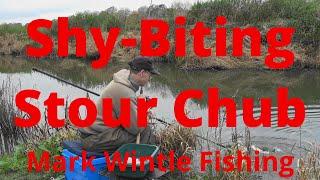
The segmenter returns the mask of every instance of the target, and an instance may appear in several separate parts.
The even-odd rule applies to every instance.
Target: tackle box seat
[[[88,168],[83,171],[82,168],[82,145],[80,141],[65,141],[61,144],[63,144],[63,150],[62,155],[65,157],[66,161],[66,167],[65,176],[66,180],[107,180],[111,179],[107,176],[103,175],[100,173],[106,170],[106,161],[104,155],[100,153],[90,152],[87,151],[86,157],[95,156],[95,158],[92,162],[92,164],[95,168],[95,171],[93,171],[89,168]],[[79,155],[79,159],[75,161],[73,170],[70,169],[70,159],[71,157],[75,157]]]

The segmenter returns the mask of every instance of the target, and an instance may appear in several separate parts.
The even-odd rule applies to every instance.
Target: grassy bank
[[[261,151],[268,153],[265,155],[261,154],[261,157],[272,155],[278,157],[280,156],[279,152],[268,147],[256,147],[250,138],[250,131],[246,130],[243,135],[235,129],[229,142],[228,143],[224,142],[225,147],[221,147],[211,143],[214,142],[222,143],[221,138],[222,134],[219,128],[215,129],[214,136],[207,137],[209,140],[195,139],[190,129],[185,129],[180,126],[173,126],[159,132],[159,135],[165,135],[166,140],[160,143],[161,148],[165,154],[169,152],[169,148],[177,150],[178,148],[182,151],[175,151],[175,157],[179,157],[182,155],[187,155],[191,157],[200,150],[205,149],[212,151],[221,151],[223,156],[232,156],[237,157],[238,150],[245,154],[254,157],[254,152],[253,147],[257,148]],[[74,131],[66,130],[62,130],[57,133],[49,137],[37,141],[31,140],[27,143],[20,144],[16,146],[13,152],[0,156],[0,175],[4,176],[7,179],[64,179],[64,172],[56,173],[52,171],[46,172],[43,171],[38,173],[27,171],[27,152],[31,150],[35,151],[38,160],[43,151],[49,151],[52,156],[50,156],[50,163],[54,162],[54,155],[61,155],[62,149],[62,145],[61,144],[63,140],[76,138],[77,136]],[[235,169],[231,172],[215,171],[213,166],[208,166],[205,172],[200,172],[198,168],[192,165],[191,167],[191,171],[187,173],[182,173],[177,169],[166,176],[166,178],[172,179],[176,178],[181,179],[191,179],[195,180],[206,179],[260,179],[265,179],[262,177],[276,178],[280,176],[270,169],[266,172],[259,172],[249,173],[244,169]],[[297,159],[297,165],[293,164],[294,172],[294,179],[320,179],[320,165],[319,161],[320,157],[319,149],[319,145],[314,144],[313,148],[309,149],[301,158],[296,157]],[[289,152],[284,152],[288,155],[293,155]],[[238,159],[234,159],[234,163],[237,163]],[[247,163],[243,162],[243,167],[245,167]],[[197,149],[194,149],[196,142],[197,144]]]
[[[122,9],[108,8],[107,10],[99,12],[90,12],[78,13],[69,17],[69,21],[70,27],[77,26],[87,30],[91,27],[101,27],[105,33],[112,27],[120,27],[122,31],[121,37],[134,37],[138,39],[138,46],[139,48],[140,26],[140,20],[146,18],[160,18],[166,20],[170,25],[171,30],[168,37],[172,45],[169,53],[160,59],[163,61],[174,62],[178,68],[190,70],[205,69],[234,69],[241,68],[260,69],[264,68],[264,59],[267,52],[267,46],[264,36],[269,28],[279,26],[288,26],[296,29],[292,44],[288,48],[295,53],[295,63],[294,68],[320,68],[320,0],[295,0],[291,1],[287,0],[251,1],[219,0],[215,1],[199,2],[192,5],[181,3],[176,3],[169,7],[162,5],[155,5],[148,7],[142,7],[135,11],[130,11],[126,9]],[[190,35],[187,36],[187,56],[182,58],[174,58],[174,21],[175,17],[180,15],[187,16],[187,29],[191,29],[197,21],[203,21],[215,31],[215,17],[219,15],[227,16],[228,22],[227,26],[229,30],[234,27],[242,27],[255,26],[259,28],[263,35],[262,50],[262,56],[258,57],[254,57],[250,56],[250,42],[247,38],[244,43],[244,56],[240,58],[236,58],[230,55],[222,58],[213,56],[208,58],[199,58],[193,52],[193,41]],[[26,26],[19,24],[4,24],[0,26],[0,54],[6,55],[25,56],[24,46],[31,43],[26,34]],[[113,61],[127,61],[140,53],[138,48],[134,49],[123,48],[118,41],[115,50],[112,55]],[[89,59],[94,59],[99,56],[93,40],[90,36],[87,39],[87,54]],[[56,39],[57,29],[57,21],[54,20],[52,29],[46,33]],[[70,57],[75,57],[75,41],[70,41],[69,48]],[[228,54],[231,54],[232,42],[231,34],[229,32],[227,40],[227,44]],[[214,47],[214,38],[208,38],[206,42],[206,47]],[[48,57],[55,59],[57,50],[55,46],[53,53]]]
[[[5,179],[50,179],[55,178],[60,179],[64,177],[64,173],[57,173],[52,170],[48,171],[34,172],[36,171],[28,172],[28,163],[27,152],[34,151],[39,161],[41,154],[45,151],[50,152],[50,161],[51,165],[54,161],[53,157],[57,155],[61,155],[62,151],[62,141],[64,140],[76,138],[76,132],[72,130],[61,130],[50,137],[43,138],[37,140],[35,139],[29,138],[27,143],[23,143],[16,145],[12,153],[7,153],[1,156],[0,157],[0,175],[5,176]]]

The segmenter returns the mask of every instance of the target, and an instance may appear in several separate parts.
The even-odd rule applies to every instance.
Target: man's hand
[[[146,96],[142,94],[141,94],[136,97],[138,98],[146,98]]]
[[[147,113],[148,114],[147,117],[148,117],[148,121],[150,121],[150,118],[151,120],[154,116],[154,114],[150,108]],[[147,102],[149,98],[149,97],[142,94],[141,94],[136,97],[138,98],[145,98]]]
[[[142,94],[141,94],[136,98],[144,98],[148,101],[150,99],[149,96],[146,96]]]
[[[151,110],[150,110],[146,113],[148,113],[148,120],[152,119],[154,116],[154,112]]]

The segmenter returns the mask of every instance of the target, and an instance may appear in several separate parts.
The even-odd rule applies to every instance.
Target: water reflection
[[[317,130],[320,126],[320,105],[306,105],[305,108],[306,115],[305,120],[301,128],[293,128],[287,127],[281,128],[277,126],[278,120],[278,111],[276,107],[272,107],[271,114],[271,128],[250,128],[251,134],[252,136],[275,137],[284,137],[294,139],[296,139],[298,134],[302,132],[302,139],[311,141],[315,140],[320,141],[320,131]],[[174,118],[173,119],[174,111],[173,112],[175,97],[176,96],[170,93],[169,87],[162,86],[157,86],[158,88],[153,87],[145,91],[152,96],[159,98],[158,107],[154,110],[158,116],[167,120],[173,122]],[[207,106],[202,104],[197,103],[189,100],[185,108],[190,111],[189,116],[192,117],[203,117],[203,123],[202,127],[199,131],[204,131],[203,134],[208,133],[205,131],[210,131],[207,124]],[[243,112],[241,109],[237,111],[237,126],[239,131],[244,130],[245,126],[243,122]],[[260,108],[254,108],[254,117],[256,118],[260,116]],[[288,109],[288,117],[293,117],[295,112],[293,109]],[[224,127],[223,132],[227,134],[231,134],[232,128],[228,128]],[[230,137],[226,136],[226,140]]]

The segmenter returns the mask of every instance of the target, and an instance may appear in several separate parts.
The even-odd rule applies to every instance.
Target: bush
[[[198,2],[193,5],[188,13],[189,23],[193,24],[197,21],[203,21],[210,25],[214,25],[215,19],[216,16],[221,15],[226,16],[229,22],[239,25],[245,25],[249,24],[258,25],[278,20],[286,21],[288,25],[296,28],[294,40],[304,45],[312,47],[313,50],[319,48],[320,44],[320,0],[269,0],[265,1],[259,0],[215,0],[217,1]]]
[[[69,129],[63,129],[55,134],[49,138],[38,141],[30,139],[30,142],[23,144],[17,145],[12,153],[4,155],[0,158],[0,174],[6,174],[10,173],[17,174],[17,173],[24,174],[27,176],[32,176],[32,173],[27,172],[27,167],[28,163],[27,154],[28,151],[34,151],[37,159],[39,159],[44,150],[50,152],[50,159],[51,165],[54,161],[54,156],[61,155],[62,151],[62,146],[61,144],[63,140],[70,139],[74,139],[78,137],[75,130]],[[46,177],[47,180],[50,177],[56,177],[61,175],[61,173],[55,173],[51,170],[48,172],[41,172],[38,176],[42,177]]]
[[[7,24],[1,24],[0,27],[0,36],[2,36],[6,34],[25,34],[26,32],[25,26],[24,26],[20,23],[9,23]]]

